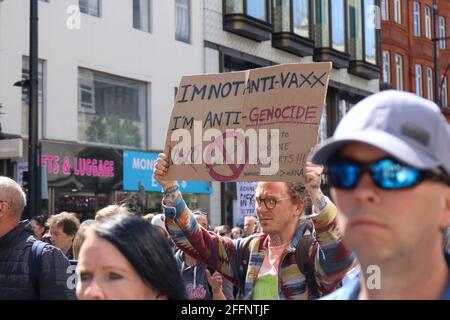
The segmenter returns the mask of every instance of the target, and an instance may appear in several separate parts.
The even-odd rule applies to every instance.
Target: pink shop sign
[[[69,175],[73,173],[76,176],[108,177],[114,177],[114,161],[97,159],[76,157],[72,159],[67,156],[60,157],[59,155],[45,154],[41,156],[41,161],[40,163],[41,167],[46,167],[49,175]]]

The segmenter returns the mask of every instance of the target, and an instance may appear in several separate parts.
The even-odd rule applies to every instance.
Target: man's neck
[[[376,273],[368,274],[364,273],[370,266],[361,264],[361,275],[360,279],[361,291],[359,295],[359,299],[366,300],[406,300],[410,299],[419,300],[435,300],[440,299],[448,286],[450,275],[449,269],[444,256],[442,248],[438,251],[428,255],[419,257],[418,255],[411,259],[406,260],[400,258],[395,262],[379,266],[381,280],[379,288],[368,289],[374,284]]]
[[[280,232],[274,233],[269,234],[269,242],[270,246],[279,246],[287,243],[291,241],[293,238],[296,232],[298,225],[297,223],[293,223]]]
[[[1,220],[0,223],[0,238],[7,234],[8,233],[12,230],[18,225],[19,221],[15,220],[8,219],[4,220]]]

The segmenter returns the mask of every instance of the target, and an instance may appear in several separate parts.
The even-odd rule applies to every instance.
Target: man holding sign
[[[180,249],[217,270],[241,289],[240,299],[310,299],[329,293],[336,289],[345,274],[354,263],[354,256],[347,250],[342,241],[336,225],[336,208],[328,198],[321,193],[320,186],[322,167],[308,163],[305,168],[306,178],[306,185],[294,182],[259,182],[256,189],[256,211],[263,232],[243,239],[232,240],[207,231],[198,224],[183,199],[176,180],[167,180],[167,173],[170,166],[168,155],[160,154],[155,166],[154,173],[155,178],[164,188],[163,206],[166,217],[166,226],[173,240]],[[307,264],[313,280],[307,280],[297,265],[296,251],[303,238],[313,239],[305,248]],[[316,215],[309,221],[304,221],[304,198],[307,190],[313,202]]]

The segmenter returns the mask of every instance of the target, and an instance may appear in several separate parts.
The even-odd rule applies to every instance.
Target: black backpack
[[[296,261],[298,266],[300,270],[304,275],[306,279],[307,285],[311,293],[311,297],[314,299],[318,299],[320,296],[315,278],[314,272],[309,264],[309,249],[312,245],[315,239],[311,234],[303,235],[303,236],[300,240],[297,245],[295,255],[296,253]]]
[[[47,243],[39,240],[36,240],[32,245],[30,252],[28,261],[29,271],[29,275],[31,283],[35,291],[38,298],[40,297],[39,282],[41,262],[43,251]]]

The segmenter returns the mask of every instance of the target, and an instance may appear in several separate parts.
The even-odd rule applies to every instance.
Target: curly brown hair
[[[306,189],[304,184],[299,182],[286,182],[288,193],[293,203],[296,203],[300,201],[303,203],[305,203],[307,195]]]

